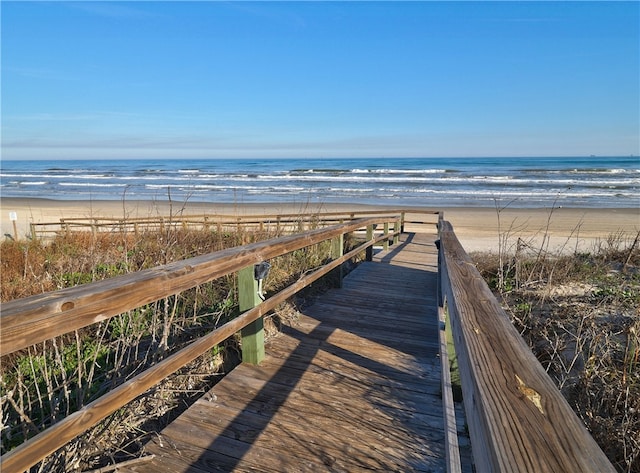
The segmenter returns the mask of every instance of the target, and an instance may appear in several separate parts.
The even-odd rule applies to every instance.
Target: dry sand
[[[492,208],[444,208],[444,218],[452,223],[458,237],[468,252],[497,250],[501,235],[506,238],[505,248],[513,248],[518,240],[537,247],[548,242],[550,250],[558,251],[589,250],[596,244],[615,234],[622,234],[631,241],[640,230],[640,209],[573,209],[569,208],[543,209],[505,209],[499,212]],[[20,239],[29,234],[29,223],[58,222],[60,218],[88,217],[143,217],[177,215],[233,215],[299,213],[318,211],[338,211],[387,209],[391,207],[344,204],[303,205],[282,203],[272,204],[253,204],[175,203],[151,201],[65,201],[45,199],[1,198],[0,203],[2,235],[14,235],[14,227],[10,217],[11,211],[16,213],[15,229]]]
[[[593,246],[605,241],[610,237],[617,235],[632,241],[640,230],[640,209],[625,208],[591,209],[559,208],[551,209],[505,209],[499,213],[494,209],[487,208],[477,209],[470,208],[458,209],[444,209],[444,218],[452,223],[456,234],[467,251],[497,251],[500,239],[507,249],[513,250],[519,237],[522,242],[536,248],[544,245],[553,251],[592,250]]]

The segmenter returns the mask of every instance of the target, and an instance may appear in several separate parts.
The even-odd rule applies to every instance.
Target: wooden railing
[[[61,447],[199,356],[238,332],[242,333],[243,361],[258,363],[264,355],[262,324],[263,316],[300,290],[363,251],[370,257],[372,245],[381,244],[385,247],[397,240],[400,230],[401,216],[393,216],[364,218],[337,225],[225,250],[114,278],[2,304],[0,314],[0,355],[6,355],[43,341],[96,323],[133,309],[232,273],[238,273],[239,300],[241,315],[198,339],[55,424],[4,455],[0,459],[3,473],[25,471]],[[254,278],[254,265],[265,261],[328,240],[332,242],[332,261],[302,278],[263,302],[256,297],[257,283]],[[344,254],[343,245],[344,235],[366,228],[364,243]]]
[[[441,220],[439,224],[440,248],[440,283],[443,305],[450,319],[461,380],[466,417],[469,428],[476,472],[514,472],[559,473],[611,472],[615,470],[519,334],[460,244],[449,222]]]
[[[61,218],[54,222],[39,222],[30,224],[31,238],[48,238],[62,232],[80,231],[103,232],[124,232],[136,234],[145,231],[162,231],[168,229],[195,229],[207,231],[236,231],[240,229],[247,231],[272,231],[285,233],[300,232],[321,226],[333,225],[358,218],[391,216],[400,215],[404,224],[406,214],[438,214],[433,211],[398,209],[390,210],[369,210],[353,212],[326,212],[279,214],[253,214],[241,215],[215,214],[157,216],[136,218],[90,217]]]
[[[363,251],[370,257],[373,244],[389,245],[401,231],[402,215],[366,218],[222,251],[102,281],[3,304],[0,313],[0,355],[11,353],[39,342],[107,319],[124,312],[235,272],[239,273],[241,315],[195,341],[30,439],[1,457],[2,472],[18,472],[26,470],[199,356],[237,332],[242,332],[244,361],[259,362],[263,354],[262,317],[295,293]],[[440,213],[439,227],[441,307],[450,320],[460,372],[467,424],[469,428],[476,472],[614,472],[614,468],[577,417],[513,326],[459,242],[450,223],[443,220]],[[332,242],[332,261],[264,301],[256,300],[255,264],[328,240]],[[364,229],[366,237],[363,244],[345,254],[343,248],[344,235]]]

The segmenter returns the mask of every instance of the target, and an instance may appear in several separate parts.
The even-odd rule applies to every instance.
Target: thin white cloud
[[[79,133],[73,137],[44,134],[17,137],[3,141],[3,151],[14,155],[59,153],[92,155],[109,157],[144,156],[164,156],[179,155],[187,157],[218,156],[230,155],[235,156],[260,157],[280,156],[284,157],[301,156],[422,156],[535,155],[628,154],[638,147],[633,135],[626,143],[614,142],[603,133],[587,141],[582,135],[568,136],[559,145],[557,137],[534,133],[486,133],[474,132],[446,133],[358,135],[324,138],[317,136],[293,137],[289,139],[273,138],[267,133],[255,132],[228,132],[194,133],[169,133],[162,135],[143,133]]]
[[[268,2],[266,7],[259,3],[241,2],[232,2],[226,3],[227,6],[242,12],[248,15],[274,23],[279,26],[295,29],[303,29],[307,27],[307,22],[302,16],[287,9],[287,2],[277,3],[279,2]]]
[[[66,3],[66,7],[84,11],[90,14],[103,17],[121,20],[128,19],[135,19],[156,18],[164,16],[156,12],[153,12],[139,8],[133,8],[128,4],[126,5],[118,1],[105,2],[101,1],[86,1],[84,2],[72,2]],[[140,4],[145,4],[143,0]]]
[[[24,78],[34,79],[64,81],[78,81],[81,79],[74,75],[70,75],[64,72],[55,69],[31,67],[25,67],[7,66],[3,68],[3,74],[11,73]]]
[[[3,117],[5,121],[18,121],[25,122],[23,121],[44,122],[77,121],[86,121],[95,120],[103,118],[103,115],[94,113],[88,114],[64,114],[46,113],[41,113],[25,114],[19,115],[7,116]]]

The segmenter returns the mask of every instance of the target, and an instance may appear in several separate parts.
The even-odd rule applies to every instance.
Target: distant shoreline
[[[312,205],[349,203],[354,202],[372,206],[494,207],[495,203],[523,208],[538,208],[559,205],[582,208],[636,208],[640,189],[640,163],[635,159],[624,157],[543,158],[519,160],[489,157],[485,158],[452,158],[324,159],[312,161],[305,159],[214,160],[182,159],[158,161],[150,159],[134,159],[115,162],[110,160],[3,162],[0,183],[2,195],[20,198],[49,198],[76,201],[82,199],[94,201],[111,200],[198,202],[259,205],[263,202],[308,204]]]
[[[500,234],[529,241],[533,244],[541,244],[544,234],[549,238],[550,248],[559,247],[582,248],[587,249],[599,240],[603,240],[614,234],[621,233],[630,239],[640,231],[640,209],[621,208],[507,208],[499,212],[493,207],[447,207],[439,208],[410,206],[406,209],[444,211],[444,219],[451,222],[458,237],[467,251],[496,251]],[[399,206],[340,203],[317,204],[313,203],[234,203],[178,202],[139,200],[124,201],[114,200],[97,200],[91,201],[4,197],[0,201],[2,235],[8,234],[13,235],[13,226],[9,213],[14,211],[17,215],[16,227],[20,239],[29,233],[29,223],[58,222],[60,218],[83,217],[142,217],[176,215],[180,214],[233,215],[300,213],[358,210],[374,210],[395,209]]]

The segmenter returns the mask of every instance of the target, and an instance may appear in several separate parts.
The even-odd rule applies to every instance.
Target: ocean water
[[[346,159],[250,159],[114,160],[2,161],[0,165],[0,197],[34,197],[67,200],[143,200],[239,203],[274,202],[313,203],[353,203],[427,207],[502,206],[521,208],[562,206],[583,208],[640,207],[640,157],[604,157],[546,158],[404,158]]]

